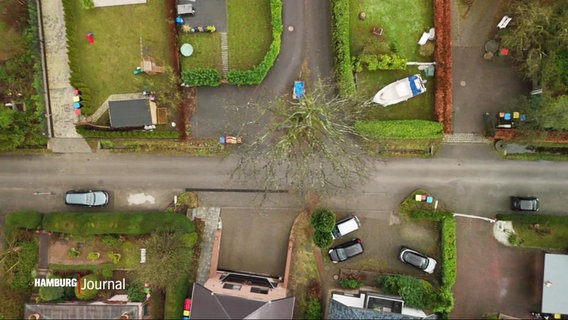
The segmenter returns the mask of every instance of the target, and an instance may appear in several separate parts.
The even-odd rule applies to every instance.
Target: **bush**
[[[89,289],[86,287],[86,283],[90,281],[98,281],[98,277],[92,273],[81,278],[80,285],[79,283],[77,287],[75,287],[75,295],[78,299],[83,300],[92,300],[97,296],[98,292],[98,290],[93,288],[94,289]],[[78,290],[79,286],[81,288],[80,293]]]
[[[193,248],[198,239],[197,233],[193,232],[194,233],[184,233],[182,236],[182,240],[184,244],[185,247],[189,248]]]
[[[52,301],[60,299],[64,296],[64,287],[40,287],[39,292],[39,296],[42,301]]]
[[[379,287],[388,294],[401,296],[407,306],[420,309],[432,309],[432,306],[427,305],[427,299],[434,294],[434,289],[431,284],[423,280],[420,280],[409,276],[401,275],[389,275],[377,277]]]
[[[112,235],[105,235],[102,237],[102,241],[104,245],[110,248],[118,247],[121,246],[122,243],[116,236]]]
[[[108,252],[107,255],[110,261],[114,264],[118,264],[121,258],[121,255],[119,253],[115,253],[111,251],[112,252]]]
[[[128,300],[132,302],[144,302],[146,298],[146,294],[144,291],[144,287],[138,284],[132,284],[128,286],[127,290],[128,296]]]
[[[316,208],[311,214],[310,218],[310,222],[314,229],[318,231],[327,232],[331,232],[335,225],[336,220],[336,216],[334,212],[330,209],[326,208]]]
[[[97,260],[100,258],[100,253],[98,252],[89,252],[87,256],[88,259],[92,261]]]
[[[329,232],[324,232],[317,230],[314,232],[314,236],[313,240],[315,245],[320,248],[328,248],[333,243],[333,239],[331,233]]]
[[[318,319],[322,319],[321,306],[320,301],[316,298],[310,298],[308,301],[305,312],[304,317],[305,319],[314,320]]]
[[[355,92],[355,85],[354,81],[350,50],[350,40],[349,36],[350,32],[349,17],[349,0],[331,0],[332,28],[332,44],[334,52],[335,75],[340,96],[349,96]]]
[[[197,68],[195,69],[184,70],[181,74],[181,78],[184,83],[191,86],[220,86],[221,75],[216,69],[206,68]]]
[[[180,215],[170,215],[159,212],[142,213],[126,212],[117,212],[109,213],[105,212],[91,213],[69,212],[55,212],[46,214],[43,225],[44,229],[48,231],[62,233],[87,235],[112,234],[132,235],[149,234],[159,228],[168,227],[173,227],[189,233],[194,231],[194,227],[192,222],[184,216]]]
[[[406,66],[407,60],[395,54],[360,54],[356,62],[361,67],[366,67],[369,71],[384,70],[405,70]],[[361,68],[357,68],[360,70]]]
[[[156,128],[157,129],[151,131],[147,130],[128,130],[106,129],[99,129],[86,126],[77,126],[76,129],[79,134],[86,138],[106,138],[110,139],[131,138],[153,138],[174,139],[178,138],[178,132],[168,127],[161,127],[161,125]],[[101,140],[101,147],[110,149],[115,147],[115,142],[108,140]]]
[[[108,263],[106,264],[101,265],[97,268],[96,269],[96,274],[102,278],[105,279],[109,279],[113,277],[113,265]]]
[[[442,220],[441,241],[441,256],[442,258],[441,275],[442,286],[450,290],[455,283],[456,275],[456,262],[457,258],[456,243],[456,226],[454,218],[446,218]]]
[[[79,257],[81,253],[75,248],[70,248],[67,253],[67,256],[70,258],[74,258]]]
[[[431,139],[442,138],[443,134],[442,129],[443,129],[442,124],[437,122],[424,120],[389,120],[387,121],[373,120],[371,121],[357,121],[355,124],[355,131],[359,134],[366,137],[382,139],[387,138],[414,139]]]
[[[339,280],[339,284],[342,288],[351,289],[357,289],[361,287],[362,285],[363,284],[359,281],[355,279],[344,278]]]
[[[267,53],[262,62],[252,68],[252,69],[243,71],[239,70],[230,70],[227,74],[227,83],[235,85],[253,85],[261,83],[276,60],[280,51],[282,28],[282,4],[281,0],[270,0],[272,35],[272,42],[269,47]]]
[[[94,0],[81,0],[81,4],[82,8],[87,10],[92,9],[95,7],[93,1]]]

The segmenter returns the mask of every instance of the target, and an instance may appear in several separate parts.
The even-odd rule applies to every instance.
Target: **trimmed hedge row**
[[[8,214],[5,219],[4,231],[7,238],[11,236],[16,229],[20,229],[33,230],[39,229],[42,223],[43,214],[37,212],[29,211],[20,211]]]
[[[497,220],[517,222],[526,223],[533,223],[555,225],[568,225],[568,217],[564,216],[551,215],[531,214],[497,214],[496,217]]]
[[[67,212],[54,212],[46,214],[43,220],[43,228],[48,231],[62,233],[86,235],[109,234],[135,235],[152,233],[158,228],[165,228],[169,227],[174,228],[181,229],[185,232],[189,233],[194,231],[193,223],[184,216],[180,215],[157,212],[144,213],[124,212],[77,213]]]
[[[179,135],[178,131],[172,130],[155,130],[151,131],[145,130],[131,130],[127,131],[105,130],[91,129],[85,126],[77,126],[76,129],[78,133],[87,138],[151,138],[168,138],[177,139]]]
[[[182,81],[186,84],[190,86],[210,86],[214,87],[220,85],[221,78],[221,74],[215,69],[209,68],[196,68],[182,71],[181,76]]]
[[[456,244],[456,224],[452,214],[448,212],[440,212],[440,213],[424,210],[414,210],[410,212],[410,217],[417,219],[421,219],[440,222],[441,224],[441,258],[442,262],[441,267],[441,285],[439,297],[438,297],[440,308],[437,312],[441,312],[449,314],[453,307],[453,297],[451,291],[456,279],[456,261],[457,257]]]
[[[175,286],[170,286],[166,288],[165,292],[164,315],[164,319],[180,319],[183,315],[183,311],[184,301],[188,296],[189,283],[189,279],[187,275],[183,275],[180,282]]]
[[[272,42],[267,53],[262,62],[255,66],[249,70],[237,70],[233,69],[228,72],[227,77],[227,83],[234,85],[253,85],[261,83],[276,60],[280,51],[281,41],[281,37],[283,29],[282,20],[282,4],[281,0],[270,0],[271,21],[272,29]]]
[[[355,131],[361,135],[370,138],[388,138],[411,139],[432,139],[441,138],[443,135],[443,127],[441,123],[433,121],[423,120],[391,120],[387,121],[373,120],[371,121],[359,121],[355,123]]]
[[[355,87],[350,50],[349,0],[331,0],[332,43],[334,54],[335,72],[336,80],[340,96],[349,96],[355,92]]]

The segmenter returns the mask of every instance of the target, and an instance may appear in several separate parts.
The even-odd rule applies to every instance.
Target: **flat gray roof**
[[[568,255],[558,254],[545,254],[543,283],[542,304],[542,312],[554,314],[568,314],[568,262]]]
[[[152,120],[149,102],[149,100],[144,98],[144,99],[121,100],[115,101],[109,101],[109,115],[111,127],[116,128],[141,127],[145,125],[152,125]]]

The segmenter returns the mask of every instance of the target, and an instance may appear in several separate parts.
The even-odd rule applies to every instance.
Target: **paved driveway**
[[[501,312],[515,317],[529,319],[531,311],[540,310],[541,289],[544,260],[544,254],[539,251],[506,247],[497,242],[494,238],[492,232],[493,225],[485,221],[457,218],[457,278],[454,287],[455,306],[450,318],[473,319],[480,318],[483,314]]]
[[[283,276],[285,267],[289,235],[297,210],[285,209],[266,209],[246,208],[221,208],[221,217],[223,224],[218,269],[249,272],[274,276]]]
[[[462,1],[451,1],[452,7],[453,90],[454,133],[483,133],[482,114],[486,112],[497,112],[503,110],[503,103],[520,95],[526,95],[530,90],[530,86],[519,78],[508,57],[497,57],[490,61],[483,60],[485,42],[495,36],[497,24],[505,13],[507,0],[476,0],[468,14],[464,17],[457,4]]]

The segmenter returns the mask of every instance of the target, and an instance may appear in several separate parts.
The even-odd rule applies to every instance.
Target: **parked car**
[[[359,220],[356,216],[352,215],[339,221],[335,224],[335,226],[331,232],[332,236],[333,239],[337,239],[347,234],[355,231],[359,229],[360,227],[360,222]]]
[[[329,249],[328,253],[330,258],[333,263],[341,262],[358,255],[364,253],[364,248],[362,244],[360,239],[357,238]]]
[[[432,258],[425,255],[419,252],[406,247],[402,247],[400,252],[399,257],[402,262],[410,265],[418,269],[430,274],[434,272],[437,262]]]
[[[530,211],[535,212],[539,210],[539,199],[531,196],[527,197],[512,196],[510,197],[511,201],[511,210],[516,211]]]
[[[91,207],[95,207],[104,206],[108,204],[109,200],[109,196],[107,192],[102,190],[72,190],[65,193],[65,203],[68,205],[74,205]]]

